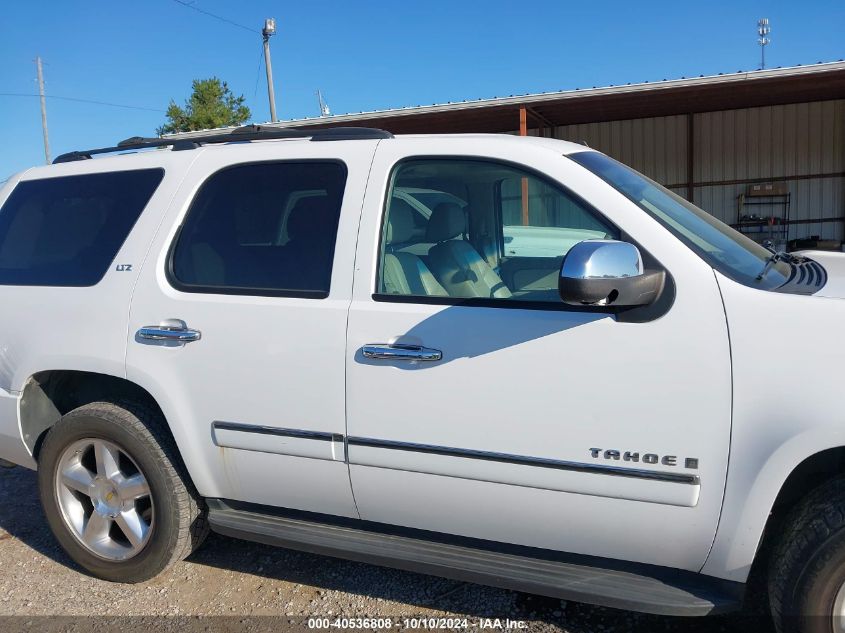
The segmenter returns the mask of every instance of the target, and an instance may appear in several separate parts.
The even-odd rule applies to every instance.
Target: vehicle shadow
[[[720,631],[728,633],[770,633],[774,629],[766,618],[743,615],[731,615],[703,618],[662,617],[599,607],[537,596],[310,554],[238,540],[212,534],[204,546],[187,559],[189,563],[222,570],[233,571],[360,597],[364,601],[345,599],[344,603],[363,604],[364,612],[344,612],[344,615],[361,617],[376,614],[366,612],[371,601],[401,603],[392,611],[411,616],[433,611],[470,618],[493,618],[529,621],[548,628],[576,633],[648,631],[672,633],[689,633]],[[36,473],[22,468],[0,469],[0,541],[13,537],[56,563],[83,573],[60,547],[50,532],[38,501]],[[197,586],[196,592],[204,592],[203,586]]]
[[[36,472],[20,467],[10,469],[0,468],[0,527],[5,533],[0,533],[0,539],[13,538],[19,540],[40,554],[65,566],[76,568],[75,564],[60,546],[51,533],[40,505]]]
[[[526,319],[524,311],[515,309],[491,309],[475,306],[460,305],[447,307],[421,320],[405,332],[390,332],[397,338],[386,342],[410,345],[422,345],[443,350],[443,359],[434,363],[412,363],[397,361],[389,363],[402,370],[418,371],[440,366],[459,359],[479,357],[550,336],[558,335],[577,328],[593,327],[600,321],[614,319],[610,314],[571,309],[567,310],[533,310],[530,319]],[[366,365],[384,365],[386,361],[364,358],[362,349],[357,349],[354,358],[355,362]]]

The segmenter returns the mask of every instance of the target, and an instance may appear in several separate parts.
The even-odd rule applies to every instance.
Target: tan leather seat
[[[417,255],[396,250],[412,238],[414,226],[412,214],[414,212],[407,202],[393,197],[389,212],[385,238],[386,250],[383,266],[382,281],[384,292],[391,294],[421,296],[448,296],[447,292],[437,281],[426,265]]]
[[[429,221],[427,229],[427,240],[436,243],[429,252],[428,259],[429,267],[450,297],[475,298],[509,298],[512,294],[499,276],[465,238],[467,231],[467,219],[465,211],[456,203],[444,202],[436,206]]]

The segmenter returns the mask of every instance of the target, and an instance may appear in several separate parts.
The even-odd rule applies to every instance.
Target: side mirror
[[[559,278],[559,294],[565,304],[581,306],[618,307],[644,306],[653,303],[663,289],[665,278],[664,271],[645,271],[639,250],[632,244],[614,240],[587,240],[578,243],[570,249],[563,261]]]

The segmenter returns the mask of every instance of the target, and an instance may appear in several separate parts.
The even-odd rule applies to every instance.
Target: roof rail
[[[132,150],[170,146],[175,151],[197,148],[204,144],[238,142],[258,140],[308,138],[312,141],[329,141],[394,138],[391,133],[381,129],[361,127],[335,127],[310,130],[279,128],[255,125],[246,125],[230,131],[222,132],[210,131],[206,134],[199,134],[195,136],[180,138],[156,138],[132,137],[119,142],[116,146],[80,151],[75,151],[59,155],[53,162],[54,164],[89,159],[94,155]]]

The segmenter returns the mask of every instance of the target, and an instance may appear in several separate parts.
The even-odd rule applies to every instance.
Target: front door
[[[194,481],[202,495],[356,517],[344,455],[345,415],[344,354],[347,311],[350,302],[355,239],[367,173],[376,142],[251,144],[201,154],[188,175],[154,243],[154,254],[144,267],[131,307],[127,371],[129,378],[146,387],[161,404]]]
[[[411,149],[380,146],[372,172],[390,176],[370,186],[365,200],[348,334],[348,455],[353,490],[362,519],[536,547],[694,569],[702,565],[716,529],[726,472],[730,426],[730,365],[725,318],[712,270],[616,192],[556,152],[524,142],[502,152],[502,143],[471,138],[444,151],[435,139],[420,139]],[[619,238],[627,234],[638,242],[649,260],[666,268],[674,282],[674,299],[631,318],[566,308],[556,295],[557,275],[563,255],[575,242],[596,237]]]

